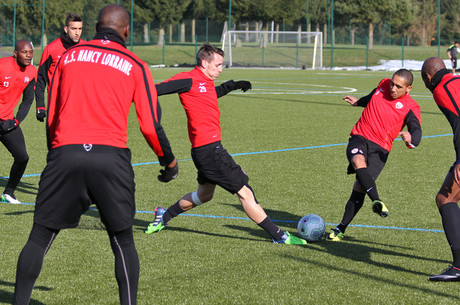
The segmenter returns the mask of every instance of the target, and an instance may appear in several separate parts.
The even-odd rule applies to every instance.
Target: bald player
[[[34,88],[37,76],[37,71],[35,67],[31,65],[33,57],[33,48],[30,42],[26,40],[20,40],[15,43],[14,55],[0,59],[0,140],[10,153],[14,159],[7,184],[0,201],[15,204],[21,203],[16,197],[14,193],[25,171],[29,158],[26,147],[23,133],[19,125],[26,118],[34,98]],[[21,96],[23,97],[22,101],[15,116],[14,111],[20,100]]]
[[[100,11],[95,38],[87,43],[77,45],[65,52],[56,68],[51,85],[48,106],[47,125],[49,150],[46,167],[41,176],[35,208],[33,227],[28,240],[19,257],[18,262],[14,298],[14,304],[28,304],[34,284],[40,273],[44,257],[61,229],[73,228],[78,225],[81,216],[92,203],[96,205],[108,234],[115,259],[115,274],[118,285],[120,304],[136,304],[139,274],[139,261],[133,237],[132,225],[136,211],[134,174],[131,163],[131,152],[126,146],[128,115],[133,100],[141,130],[146,140],[158,157],[161,165],[177,171],[177,163],[160,122],[161,112],[153,80],[148,65],[127,49],[125,44],[129,31],[129,15],[125,9],[117,5],[108,5]]]
[[[433,281],[460,281],[460,210],[458,204],[460,197],[460,91],[460,78],[454,76],[446,67],[442,59],[435,57],[430,57],[423,63],[421,74],[426,87],[430,90],[436,103],[449,122],[453,130],[453,141],[456,154],[456,159],[446,176],[444,181],[436,197],[436,203],[440,213],[445,234],[451,249],[453,258],[452,265],[440,274],[431,276],[429,279]]]

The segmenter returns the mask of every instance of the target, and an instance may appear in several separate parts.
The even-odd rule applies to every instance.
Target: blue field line
[[[411,228],[391,226],[378,226],[368,225],[350,224],[349,227],[371,228],[380,229],[387,229],[398,230],[411,231],[430,232],[443,233],[443,230],[427,229],[415,228]],[[207,218],[224,219],[241,220],[251,220],[250,218],[244,217],[226,216],[210,215],[196,214],[185,213],[179,215],[182,216],[196,217]],[[272,219],[273,222],[284,223],[296,223],[299,221],[289,220],[280,220]],[[137,210],[136,213],[143,214],[154,214],[154,211],[141,210]],[[34,206],[34,203],[26,203],[22,202],[21,205],[27,205]],[[339,224],[333,223],[325,223],[327,225],[335,226]],[[97,210],[97,207],[90,207],[89,210]]]
[[[339,143],[337,144],[329,144],[313,146],[293,148],[282,149],[276,150],[270,150],[254,152],[238,153],[231,154],[231,156],[243,156],[248,155],[263,154],[283,152],[301,150],[305,150],[321,148],[330,147],[340,146],[344,146],[349,143]],[[133,167],[136,166],[159,164],[159,161],[154,161],[152,162],[136,163],[132,164]],[[443,137],[448,136],[453,136],[453,134],[441,134],[439,135],[423,136],[422,139],[431,138]],[[41,175],[39,174],[31,174],[27,175],[23,175],[23,177],[33,177]],[[180,162],[190,161],[193,160],[191,158],[178,160]],[[3,177],[0,177],[5,179],[10,178],[7,176]],[[396,141],[401,140],[401,138],[397,138]]]
[[[382,229],[404,230],[411,231],[432,232],[441,233],[445,232],[442,230],[428,229],[414,228],[410,228],[391,226],[378,226],[368,225],[350,224],[349,227],[373,228]],[[202,217],[207,218],[228,219],[241,220],[251,220],[250,218],[244,217],[224,216],[208,215],[196,214],[192,214],[185,213],[179,215],[182,216]],[[280,220],[272,219],[273,222],[284,223],[296,223],[299,221],[289,220]],[[154,211],[137,211],[137,213],[141,213],[154,214]],[[336,223],[325,223],[328,225],[334,226],[339,225]]]

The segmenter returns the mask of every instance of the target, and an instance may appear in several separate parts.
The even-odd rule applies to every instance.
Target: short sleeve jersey
[[[14,56],[11,56],[0,59],[0,120],[14,119],[14,108],[17,106],[24,91],[31,81],[35,81],[37,74],[36,68],[32,65],[22,68],[18,65]]]
[[[411,110],[420,122],[420,106],[407,94],[400,98],[396,99],[392,98],[390,89],[391,79],[385,79],[380,82],[371,99],[364,109],[360,118],[352,130],[351,135],[360,135],[377,144],[389,152],[391,149],[394,140],[405,125],[405,118]]]

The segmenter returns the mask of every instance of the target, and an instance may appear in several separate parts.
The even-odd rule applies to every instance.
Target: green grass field
[[[390,210],[390,217],[383,219],[372,213],[369,199],[347,230],[345,240],[338,243],[323,241],[302,246],[274,245],[267,234],[247,218],[235,196],[218,188],[212,201],[172,220],[166,229],[157,234],[147,235],[142,232],[152,219],[152,212],[157,205],[170,206],[185,193],[196,190],[196,173],[190,154],[185,115],[177,96],[162,96],[163,124],[180,165],[179,178],[167,184],[161,184],[156,178],[159,168],[156,158],[143,139],[133,110],[131,114],[128,135],[136,177],[136,200],[138,212],[134,224],[135,239],[141,265],[138,304],[454,304],[459,302],[458,284],[429,282],[428,276],[441,272],[451,262],[451,253],[442,230],[441,220],[433,199],[455,157],[450,127],[425,88],[417,71],[412,96],[421,106],[424,139],[416,150],[407,150],[402,141],[396,141],[386,167],[377,183],[380,195]],[[320,215],[327,222],[327,231],[340,221],[355,177],[346,175],[347,163],[345,153],[348,136],[362,109],[350,106],[341,99],[346,93],[361,97],[371,91],[383,77],[391,77],[391,72],[381,72],[246,70],[226,69],[218,80],[247,79],[253,83],[253,90],[244,94],[238,91],[220,99],[223,144],[248,174],[259,201],[280,227],[296,234],[296,223],[302,216],[312,213]],[[82,219],[79,228],[61,231],[46,257],[42,272],[33,291],[31,304],[118,304],[118,293],[109,241],[95,210],[90,210]],[[28,237],[33,221],[33,205],[0,204],[0,304],[11,304],[14,287],[17,258]],[[37,122],[32,111],[22,125],[31,160],[16,194],[19,200],[32,204],[38,188],[39,175],[46,163],[45,124]],[[12,159],[1,144],[1,176],[8,176]],[[168,78],[182,70],[176,69],[153,69],[152,73],[156,82]],[[6,179],[0,179],[0,186],[5,187]]]

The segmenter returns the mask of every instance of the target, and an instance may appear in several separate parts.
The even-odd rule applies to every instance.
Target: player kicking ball
[[[273,242],[283,244],[307,244],[305,240],[292,235],[276,226],[257,201],[253,191],[248,183],[249,179],[247,175],[224,148],[221,143],[220,112],[218,106],[218,98],[225,95],[233,90],[240,89],[244,91],[251,89],[251,83],[247,81],[228,81],[216,87],[214,81],[222,71],[224,51],[209,44],[204,44],[197,53],[197,66],[192,71],[179,73],[170,79],[156,85],[158,96],[166,94],[178,93],[187,116],[189,136],[192,146],[191,156],[198,171],[198,190],[185,195],[178,201],[167,209],[160,207],[155,208],[155,219],[148,227],[145,233],[149,234],[161,231],[168,223],[173,218],[184,212],[211,200],[217,184],[231,193],[237,195],[247,215],[272,237]],[[159,180],[165,182],[173,178],[174,171],[167,168]]]
[[[359,99],[348,95],[342,98],[351,105],[364,107],[361,117],[352,130],[346,152],[349,163],[348,174],[355,174],[356,178],[351,195],[346,205],[343,217],[340,223],[326,238],[331,241],[339,241],[343,239],[347,227],[363,205],[366,193],[371,200],[373,212],[384,218],[389,215],[388,209],[379,197],[375,181],[383,169],[385,165],[394,140],[399,134],[408,148],[415,148],[421,141],[420,107],[411,97],[409,93],[412,88],[413,76],[409,70],[401,69],[394,73],[391,79],[383,79],[371,93]],[[406,125],[409,131],[401,131]]]

